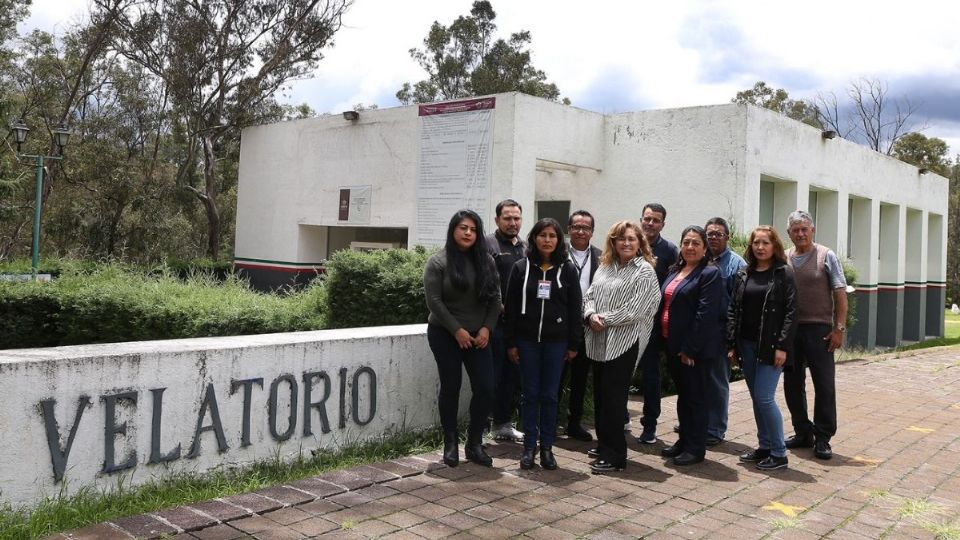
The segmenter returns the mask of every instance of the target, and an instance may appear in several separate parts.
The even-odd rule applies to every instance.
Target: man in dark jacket
[[[513,412],[517,407],[517,396],[519,389],[519,366],[508,360],[503,328],[504,321],[502,313],[499,322],[492,335],[491,343],[494,366],[495,402],[493,406],[493,425],[491,435],[497,440],[509,440],[522,441],[523,433],[515,428],[512,423]],[[485,238],[486,244],[495,261],[500,280],[501,299],[506,295],[509,276],[514,263],[525,256],[526,246],[519,236],[522,222],[522,206],[514,199],[506,199],[497,204],[495,222],[497,226],[496,230]]]
[[[587,210],[577,210],[568,219],[568,234],[570,238],[569,258],[577,269],[581,292],[584,296],[592,281],[598,267],[601,251],[590,244],[595,226],[593,216]],[[565,366],[561,381],[565,380],[569,371],[569,393],[567,433],[569,437],[584,441],[590,441],[594,438],[581,424],[584,410],[583,406],[588,374],[592,363],[586,354],[584,343],[581,339],[577,356]],[[561,396],[564,386],[561,382],[560,391]]]

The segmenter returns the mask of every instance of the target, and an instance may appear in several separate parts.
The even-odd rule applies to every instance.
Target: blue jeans
[[[440,384],[438,402],[441,424],[445,432],[456,431],[460,391],[462,380],[462,370],[466,369],[471,385],[472,394],[470,408],[469,435],[477,437],[481,436],[493,399],[493,375],[490,346],[483,349],[460,349],[456,340],[445,328],[429,323],[427,331],[428,342],[437,363]]]
[[[492,353],[493,377],[493,384],[495,396],[491,413],[494,425],[507,423],[512,421],[513,412],[516,408],[516,396],[519,385],[520,374],[518,366],[508,360],[506,354],[506,341],[504,335],[503,325],[501,321],[491,335],[490,349]]]
[[[724,361],[711,363],[707,372],[707,381],[708,387],[706,404],[708,413],[707,436],[724,440],[727,427],[729,400],[729,382],[731,371],[729,362],[725,360],[725,350],[722,356]]]
[[[538,343],[518,338],[516,343],[519,353],[522,390],[521,395],[521,414],[525,448],[535,448],[538,438],[542,449],[552,447],[556,434],[558,399],[558,392],[565,362],[566,342],[550,342]]]
[[[784,439],[783,419],[775,398],[777,386],[782,372],[782,368],[777,368],[772,365],[760,363],[757,358],[758,352],[758,343],[744,340],[738,342],[741,365],[752,400],[758,434],[759,448],[767,450],[775,457],[782,457],[786,455]]]

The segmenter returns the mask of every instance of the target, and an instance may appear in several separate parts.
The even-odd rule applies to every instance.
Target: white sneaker
[[[510,422],[496,425],[491,434],[492,438],[497,441],[511,441],[522,442],[524,437],[524,433],[514,428],[514,427]]]

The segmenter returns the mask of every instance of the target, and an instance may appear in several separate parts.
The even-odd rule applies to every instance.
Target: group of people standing
[[[813,217],[801,210],[789,215],[787,231],[794,245],[788,253],[774,227],[755,227],[743,258],[728,248],[729,226],[721,217],[684,228],[678,246],[660,235],[668,215],[662,204],[645,204],[640,222],[622,220],[610,226],[599,248],[591,245],[595,226],[593,215],[583,209],[572,213],[565,227],[551,217],[537,220],[524,242],[519,237],[523,208],[509,198],[496,205],[496,231],[485,236],[482,219],[471,210],[460,210],[450,220],[445,247],[428,260],[423,279],[429,313],[427,338],[438,367],[440,386],[438,402],[444,435],[443,461],[450,467],[459,464],[458,407],[462,368],[466,369],[472,390],[465,456],[479,465],[492,466],[481,440],[492,416],[494,438],[523,440],[520,468],[529,469],[536,465],[538,444],[540,467],[557,469],[552,449],[557,433],[558,405],[563,381],[569,372],[570,397],[567,436],[586,441],[594,439],[582,424],[588,374],[592,372],[597,447],[589,449],[594,474],[623,470],[627,463],[628,393],[634,371],[641,368],[644,400],[639,443],[656,444],[661,392],[661,356],[678,390],[678,440],[660,452],[678,467],[703,462],[707,447],[721,443],[726,435],[731,365],[741,366],[752,399],[759,445],[739,458],[767,471],[787,467],[786,448],[814,447],[817,458],[831,458],[830,438],[837,432],[833,351],[842,344],[846,314],[846,285],[838,258],[830,249],[814,243]],[[775,395],[781,373],[795,434],[787,440]],[[816,395],[813,421],[806,415],[805,372],[809,366]],[[518,386],[522,433],[511,424]]]

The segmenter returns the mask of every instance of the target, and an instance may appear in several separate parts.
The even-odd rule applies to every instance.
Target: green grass
[[[935,540],[960,540],[960,524],[954,523],[923,523],[922,528],[934,534]]]
[[[943,508],[936,504],[923,499],[904,499],[897,511],[898,515],[904,518],[919,520],[928,515],[939,511]]]
[[[113,519],[251,491],[320,474],[327,471],[349,467],[365,463],[373,463],[433,450],[441,446],[442,435],[438,428],[425,431],[404,433],[345,449],[336,453],[318,452],[311,458],[285,464],[277,460],[258,463],[240,470],[172,476],[155,482],[133,487],[123,485],[106,493],[93,489],[80,489],[70,495],[61,495],[43,500],[35,508],[13,508],[8,504],[0,507],[0,540],[18,540],[36,538]]]
[[[800,518],[777,518],[770,521],[775,531],[779,531],[796,528],[800,526]]]
[[[905,351],[923,349],[932,347],[947,346],[960,344],[960,315],[954,315],[948,309],[945,312],[944,337],[925,341],[906,346],[900,347],[896,351]]]

